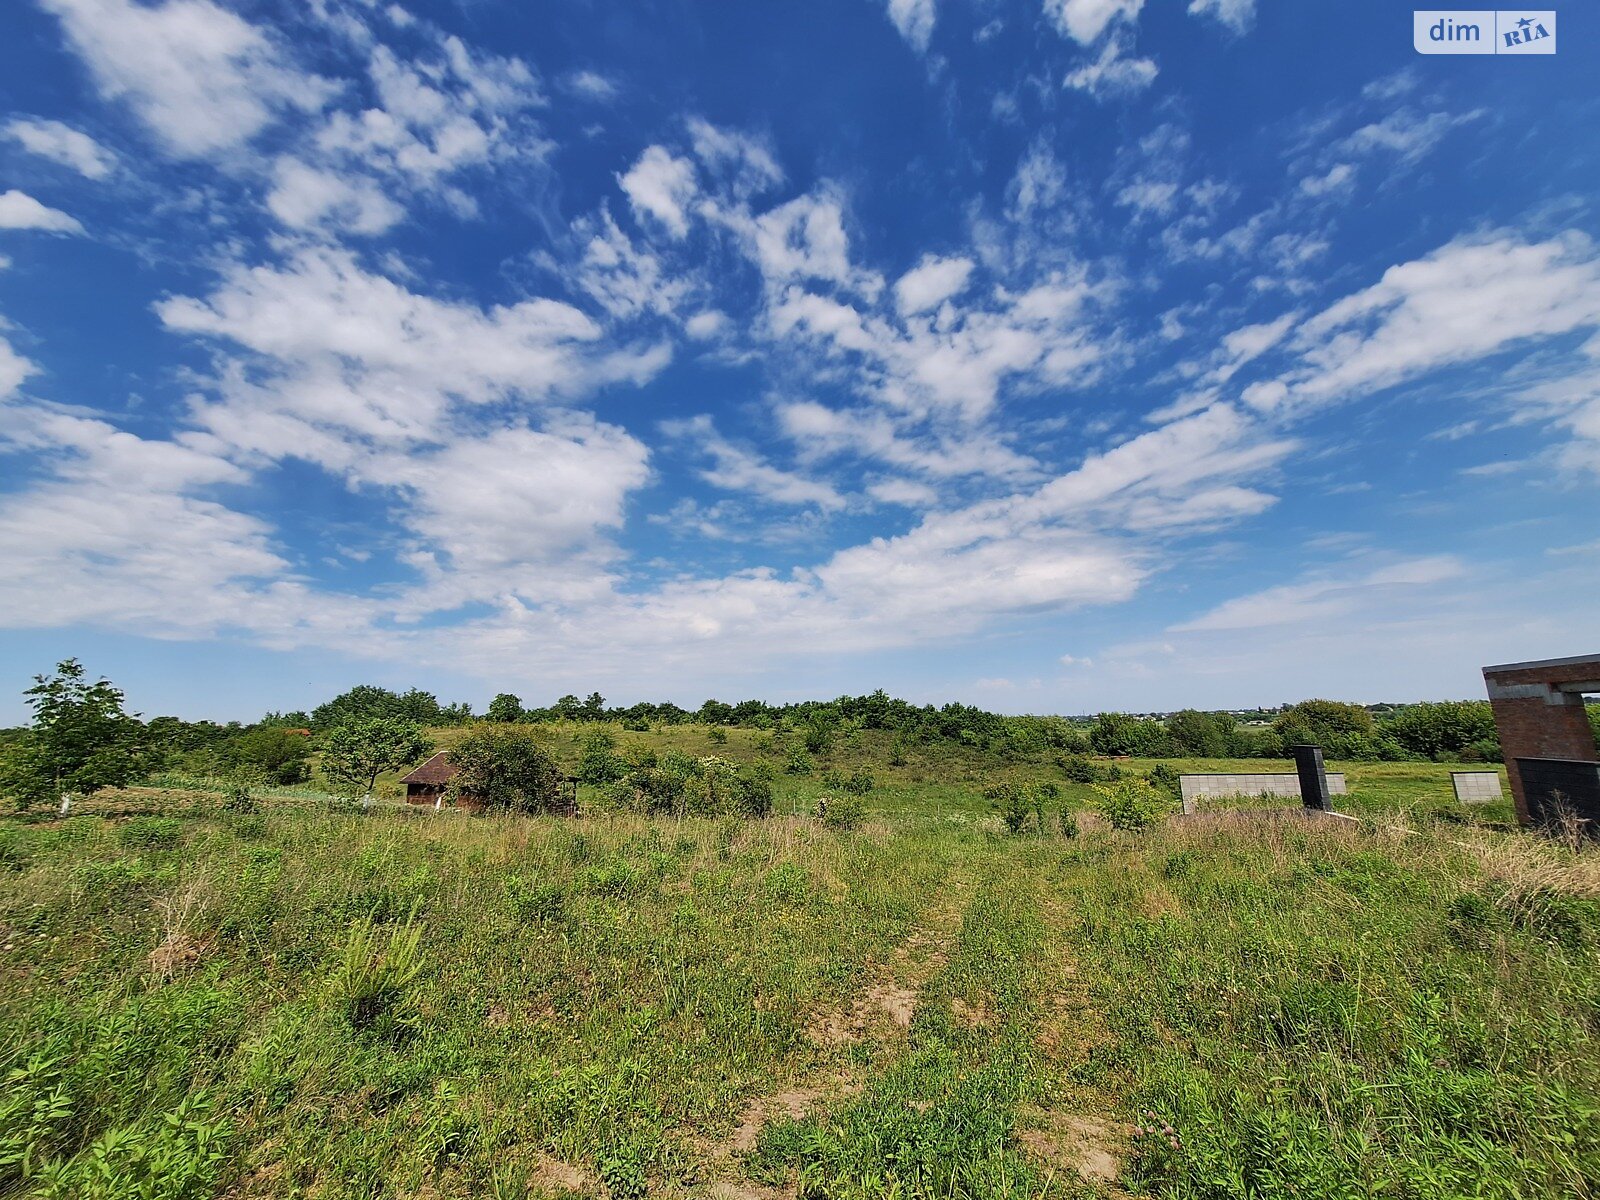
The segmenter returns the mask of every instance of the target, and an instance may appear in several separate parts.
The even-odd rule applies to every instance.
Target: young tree
[[[103,677],[91,684],[77,659],[60,662],[52,676],[35,676],[35,685],[24,693],[34,714],[33,724],[8,755],[0,782],[22,808],[34,802],[51,801],[70,795],[88,796],[103,788],[123,785],[145,773],[144,727],[137,717],[123,712],[123,693]]]
[[[371,717],[339,726],[330,732],[324,744],[322,766],[324,772],[340,791],[351,795],[370,794],[380,774],[416,762],[431,753],[433,746],[420,727],[413,722],[395,717]]]
[[[485,714],[488,721],[500,723],[514,723],[523,719],[523,709],[521,699],[513,694],[503,693],[495,696]]]

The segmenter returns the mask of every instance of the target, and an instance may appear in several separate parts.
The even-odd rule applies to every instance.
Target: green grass
[[[1113,1163],[1118,1193],[1167,1197],[1586,1196],[1600,1179],[1600,861],[1522,835],[1433,815],[1449,792],[1448,766],[1349,765],[1356,822],[1180,823],[1124,834],[1085,818],[1081,837],[1005,836],[980,793],[989,778],[1060,779],[1051,764],[964,759],[890,766],[871,745],[818,764],[879,774],[866,826],[837,832],[804,815],[758,822],[472,817],[388,808],[361,815],[286,796],[253,813],[224,812],[215,793],[154,788],[107,796],[70,819],[0,823],[0,1197],[525,1197],[570,1190],[613,1196],[1021,1197],[1107,1194],[1078,1168]],[[778,812],[806,811],[822,780],[783,776]],[[714,752],[736,759],[771,753],[758,736],[735,730]]]

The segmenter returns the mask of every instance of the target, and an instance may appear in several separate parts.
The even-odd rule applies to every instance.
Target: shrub
[[[735,781],[735,809],[740,815],[755,818],[764,818],[772,812],[774,801],[771,769],[764,763],[742,772]]]
[[[708,732],[708,738],[711,743],[718,745],[726,744],[728,740],[727,731],[720,727],[713,727]]]
[[[577,778],[582,782],[597,786],[616,782],[624,778],[628,771],[628,765],[615,751],[615,740],[608,731],[594,730],[582,739],[582,754],[576,772]]]
[[[1010,833],[1017,834],[1023,829],[1032,808],[1026,790],[1013,783],[1006,782],[991,785],[985,789],[984,795],[990,802],[992,809],[998,813]]]
[[[1122,830],[1142,830],[1156,822],[1170,806],[1168,798],[1142,780],[1130,778],[1106,785],[1096,785],[1095,789],[1102,798],[1099,808],[1113,827]]]
[[[1079,824],[1075,814],[1068,810],[1064,809],[1059,813],[1059,827],[1061,835],[1065,838],[1070,839],[1076,838],[1080,832]]]
[[[828,794],[818,797],[817,814],[827,827],[837,831],[846,831],[855,829],[864,821],[866,813],[865,806],[860,797],[846,793],[838,795]]]
[[[804,749],[796,748],[789,751],[784,767],[785,773],[803,776],[811,774],[814,768],[813,759]]]
[[[859,768],[847,776],[836,772],[829,772],[825,777],[825,783],[831,789],[857,796],[865,796],[875,788],[876,782],[875,777],[865,769]]]
[[[1068,754],[1058,758],[1057,762],[1068,781],[1086,784],[1091,784],[1099,780],[1099,773],[1094,763],[1085,754]]]
[[[1146,780],[1150,786],[1175,798],[1181,797],[1181,780],[1179,772],[1167,763],[1159,763],[1146,775]]]

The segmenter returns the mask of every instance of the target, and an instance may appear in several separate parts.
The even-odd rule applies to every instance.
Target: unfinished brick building
[[[1483,673],[1496,724],[1519,821],[1524,824],[1546,824],[1562,809],[1600,826],[1600,755],[1584,701],[1584,693],[1600,693],[1600,654],[1483,667]]]

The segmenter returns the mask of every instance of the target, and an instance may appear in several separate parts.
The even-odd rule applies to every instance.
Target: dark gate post
[[[1323,759],[1322,748],[1314,745],[1294,745],[1289,748],[1295,760],[1303,804],[1306,808],[1329,812],[1333,811]]]

